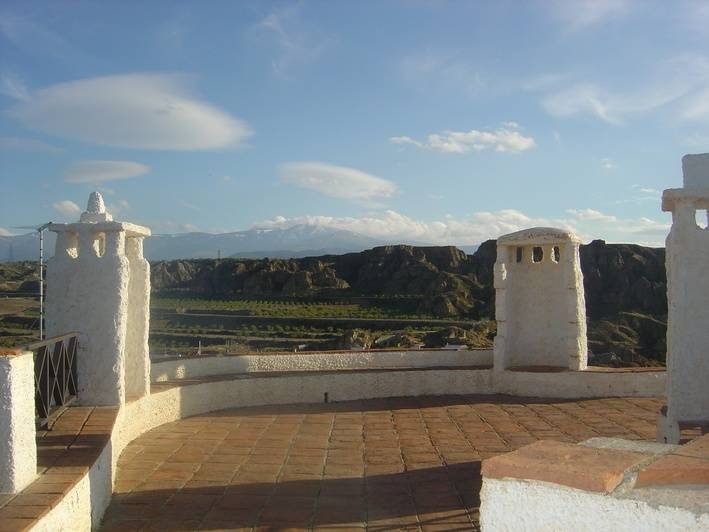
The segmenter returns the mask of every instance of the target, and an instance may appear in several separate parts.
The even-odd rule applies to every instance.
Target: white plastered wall
[[[663,195],[662,210],[672,212],[673,223],[666,241],[666,259],[668,306],[667,351],[668,384],[667,417],[661,416],[658,422],[658,439],[676,444],[679,439],[678,422],[709,422],[709,304],[709,277],[706,272],[709,261],[709,229],[703,229],[696,223],[700,219],[706,224],[709,206],[709,154],[702,154],[683,158],[684,188],[666,190]]]
[[[501,237],[498,241],[497,261],[495,265],[496,314],[498,331],[495,343],[495,369],[500,370],[516,366],[553,366],[579,370],[585,369],[587,364],[586,318],[583,285],[578,248],[578,239],[572,234],[552,228],[534,228]],[[542,248],[542,257],[538,263],[533,260],[533,248]],[[554,247],[559,251],[559,261],[555,260]]]
[[[73,230],[58,232],[55,255],[47,263],[46,331],[49,337],[75,332],[81,333],[77,356],[77,384],[79,402],[89,405],[120,405],[125,399],[124,375],[125,367],[125,347],[128,306],[129,263],[123,252],[125,235],[122,231],[104,232],[95,230],[92,224],[74,224]],[[105,235],[105,249],[103,255],[99,255],[94,243],[101,235]]]
[[[320,371],[410,368],[453,367],[488,366],[492,364],[492,350],[462,350],[458,351],[440,350],[417,350],[415,351],[384,351],[328,353],[307,352],[288,354],[263,354],[228,356],[215,356],[159,361],[152,364],[152,382],[162,382],[176,379],[193,378],[214,375],[223,375],[258,372],[297,371]]]
[[[150,266],[148,262],[143,256],[143,238],[136,236],[126,238],[126,254],[129,264],[128,307],[127,325],[126,332],[125,375],[126,397],[131,398],[141,397],[149,393],[150,377],[150,360],[148,354],[150,287]]]
[[[80,222],[71,224],[50,224],[49,229],[57,233],[55,255],[47,262],[46,330],[49,337],[75,332],[81,333],[77,355],[77,377],[78,399],[81,404],[101,406],[123,404],[127,394],[134,398],[149,393],[149,361],[147,344],[149,312],[149,266],[142,255],[142,238],[150,234],[149,229],[123,222],[114,222],[105,209],[101,195],[95,192],[90,195],[86,212],[81,215]]]
[[[490,479],[486,478],[481,489],[481,504],[480,519],[481,529],[486,532],[507,531],[552,532],[597,532],[601,530],[609,532],[646,531],[681,532],[709,530],[709,513],[701,509],[694,510],[671,504],[660,504],[638,498],[624,498],[611,495],[594,493],[543,482],[511,479]]]
[[[35,421],[34,384],[34,370],[33,355],[30,351],[8,356],[0,356],[0,440],[4,448],[0,452],[0,493],[16,493],[22,490],[36,478],[37,470],[37,458]]]

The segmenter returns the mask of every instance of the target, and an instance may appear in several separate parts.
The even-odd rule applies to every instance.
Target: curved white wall
[[[218,375],[225,375],[258,372],[299,371],[315,371],[418,368],[491,366],[493,361],[492,350],[417,350],[413,351],[356,351],[331,353],[307,352],[270,355],[266,354],[198,357],[153,362],[151,372],[151,382],[162,382],[170,380]]]

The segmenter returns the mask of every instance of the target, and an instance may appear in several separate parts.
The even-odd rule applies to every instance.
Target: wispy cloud
[[[564,32],[574,32],[582,30],[609,20],[621,18],[630,11],[632,2],[628,0],[575,0],[571,2],[564,0],[556,0],[551,2],[544,2],[542,5],[551,7],[550,12],[560,23]]]
[[[9,10],[0,10],[0,37],[16,49],[36,57],[50,57],[66,62],[87,63],[88,56],[74,46],[63,36],[29,17],[18,14]]]
[[[183,199],[179,199],[181,200],[178,200],[178,204],[188,209],[198,212],[202,212],[202,209],[198,206]]]
[[[574,83],[567,87],[551,86],[541,101],[542,107],[553,116],[564,118],[588,115],[612,124],[621,124],[633,117],[656,111],[665,108],[672,111],[673,118],[685,121],[709,122],[709,58],[694,54],[683,54],[658,62],[649,73],[640,76],[625,87],[610,87],[604,84],[589,82]]]
[[[125,148],[164,150],[204,150],[235,147],[252,133],[246,123],[209,104],[186,95],[183,76],[158,74],[128,74],[114,76],[84,79],[51,86],[32,93],[29,99],[10,109],[9,114],[28,128],[90,143]]]
[[[600,162],[602,167],[607,170],[611,170],[617,167],[615,163],[612,159],[608,158],[602,158]]]
[[[258,223],[254,227],[269,228],[286,228],[298,225],[316,225],[351,231],[389,242],[428,242],[440,245],[471,245],[512,232],[535,226],[550,226],[564,228],[575,232],[585,241],[602,238],[610,242],[631,242],[657,246],[661,246],[669,229],[669,224],[645,218],[633,219],[624,219],[587,208],[568,211],[564,218],[543,218],[530,216],[518,210],[512,209],[478,212],[464,218],[446,217],[442,220],[428,221],[417,220],[392,210],[388,210],[376,215],[357,217],[307,216],[291,217],[278,216]]]
[[[1,74],[0,75],[0,93],[13,99],[21,101],[25,101],[29,100],[30,96],[29,92],[23,80],[13,73],[6,72]]]
[[[396,185],[392,182],[356,169],[328,164],[320,162],[290,162],[282,165],[280,171],[281,181],[303,188],[314,190],[326,196],[343,199],[364,200],[391,196],[396,190]]]
[[[52,208],[58,213],[66,218],[77,216],[82,212],[80,208],[77,204],[70,200],[64,200],[52,203]]]
[[[193,224],[187,223],[183,223],[185,224],[180,224],[179,227],[180,232],[188,233],[193,232],[197,232],[199,231],[199,227]]]
[[[507,122],[504,126],[494,131],[488,131],[472,130],[464,132],[446,131],[442,133],[430,134],[425,141],[416,140],[408,136],[396,136],[389,139],[392,143],[402,145],[409,144],[422,149],[426,149],[444,153],[463,153],[471,151],[479,151],[490,149],[500,152],[520,152],[533,148],[536,144],[532,137],[523,136],[517,129],[519,125],[513,122]]]
[[[630,187],[630,191],[625,198],[614,200],[614,204],[618,205],[633,204],[645,204],[648,202],[653,202],[658,205],[659,205],[661,198],[661,191],[645,185],[634,184]]]
[[[327,48],[332,39],[307,28],[301,17],[302,4],[293,4],[274,9],[252,28],[252,33],[274,49],[275,56],[271,63],[274,74],[284,77],[289,77],[295,69],[311,63],[317,60]]]
[[[441,88],[446,91],[453,90],[462,92],[469,95],[476,95],[490,88],[490,81],[479,67],[472,64],[455,52],[429,49],[425,49],[408,54],[401,60],[399,68],[402,78],[407,82],[428,90],[432,88]]]
[[[150,169],[149,167],[140,163],[129,161],[89,160],[85,161],[79,161],[72,164],[65,170],[66,181],[73,184],[99,183],[109,181],[133,178],[146,174]]]
[[[62,149],[40,140],[14,137],[0,137],[0,150],[28,152],[53,153],[59,153],[63,151]]]
[[[585,221],[594,221],[615,222],[618,220],[616,216],[610,215],[605,214],[597,210],[586,208],[584,209],[568,209],[567,213],[571,215],[578,220]]]

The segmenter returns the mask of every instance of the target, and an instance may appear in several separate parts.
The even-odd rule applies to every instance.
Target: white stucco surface
[[[495,368],[499,370],[516,366],[558,366],[576,370],[585,368],[587,363],[586,321],[583,282],[578,251],[579,239],[570,232],[552,228],[534,228],[499,237],[497,244],[497,259],[494,269],[494,284],[496,292],[496,317],[498,328],[495,343]],[[541,249],[541,260],[534,262],[534,248]],[[559,256],[557,262],[555,250]]]
[[[414,351],[398,351],[323,353],[311,352],[265,355],[210,356],[153,362],[151,371],[153,383],[185,378],[194,378],[212,375],[276,371],[356,370],[365,369],[485,366],[492,365],[492,350],[463,350],[459,351],[437,350],[418,350]]]
[[[631,530],[680,532],[709,530],[709,512],[696,505],[679,505],[670,493],[659,499],[646,489],[632,495],[616,496],[593,493],[544,482],[509,479],[486,479],[483,483],[481,494],[480,522],[483,532],[502,531],[535,531],[542,532],[561,531],[596,532],[600,530],[612,532],[626,532]]]
[[[687,154],[682,159],[683,183],[683,188],[709,188],[709,152],[702,154]]]
[[[36,478],[37,470],[37,458],[35,420],[34,385],[34,372],[33,355],[30,351],[8,356],[0,356],[0,440],[2,447],[0,454],[0,493],[16,493],[22,490]]]
[[[709,207],[709,188],[698,187],[709,187],[709,154],[683,157],[684,183],[686,188],[666,190],[663,195],[663,210],[672,212],[673,223],[666,241],[666,257],[668,312],[667,347],[668,388],[667,417],[661,416],[658,422],[658,439],[676,444],[679,438],[678,422],[709,422],[709,326],[709,278],[705,269],[709,261],[709,231],[697,226],[697,213],[706,217],[706,211]]]
[[[46,329],[49,337],[75,331],[82,333],[77,354],[78,401],[87,405],[118,405],[124,402],[126,395],[126,352],[130,354],[129,370],[131,382],[130,395],[137,395],[136,389],[146,390],[147,366],[147,350],[140,343],[145,341],[147,324],[145,316],[149,311],[142,306],[149,304],[149,281],[145,277],[149,271],[141,255],[137,255],[142,249],[135,240],[150,234],[149,230],[136,225],[110,221],[110,216],[102,210],[103,202],[98,193],[92,193],[87,210],[82,216],[82,222],[70,224],[51,224],[49,229],[57,233],[56,252],[47,264]],[[135,256],[132,261],[126,256],[126,247]],[[128,335],[129,321],[131,326],[129,340]]]
[[[150,359],[148,355],[149,350],[148,345],[150,312],[150,266],[148,262],[143,256],[143,237],[131,237],[126,239],[126,254],[129,264],[129,274],[126,338],[126,349],[125,384],[127,397],[133,398],[140,397],[149,393],[150,378]]]
[[[553,373],[514,371],[495,372],[493,387],[496,393],[532,397],[583,398],[598,397],[630,397],[659,396],[665,393],[667,375],[665,371],[621,372],[605,371],[572,371]]]

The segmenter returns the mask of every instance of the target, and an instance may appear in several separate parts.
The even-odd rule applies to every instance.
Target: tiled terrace
[[[662,400],[651,398],[628,399],[560,400],[522,399],[503,396],[459,396],[374,400],[312,405],[298,405],[227,410],[198,416],[163,425],[137,438],[121,455],[113,499],[102,524],[102,530],[284,530],[289,529],[346,530],[466,530],[477,529],[481,459],[512,450],[542,438],[573,442],[596,436],[617,436],[629,439],[655,440],[655,420]]]

